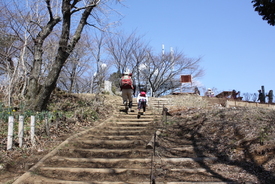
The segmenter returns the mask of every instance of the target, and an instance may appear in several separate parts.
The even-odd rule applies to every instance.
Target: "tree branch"
[[[54,20],[53,15],[50,4],[50,0],[45,0],[46,4],[47,4],[47,8],[50,16],[50,20],[53,20],[53,18]]]
[[[97,6],[100,2],[102,0],[94,0],[94,2],[87,6],[86,6],[79,8],[75,7],[75,5],[76,5],[78,1],[81,1],[79,0],[75,0],[73,4],[72,5],[73,8],[76,8],[70,13],[72,14],[79,11],[90,7],[93,8]]]

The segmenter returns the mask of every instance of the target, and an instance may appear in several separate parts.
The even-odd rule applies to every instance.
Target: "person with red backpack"
[[[127,108],[126,107],[126,112],[127,114],[129,110],[131,113],[132,104],[133,96],[132,98],[134,88],[132,78],[130,73],[126,72],[124,72],[122,77],[121,78],[120,82],[120,86],[122,93],[123,103]],[[129,105],[128,103],[127,105],[127,101],[129,101]],[[128,105],[128,107],[126,106]]]
[[[139,119],[141,114],[145,114],[146,108],[148,101],[148,97],[145,90],[141,90],[141,91],[138,95],[137,99],[138,107],[138,117]],[[143,111],[143,113],[140,112],[141,108]]]

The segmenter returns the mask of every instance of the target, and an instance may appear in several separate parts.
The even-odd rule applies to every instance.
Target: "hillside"
[[[219,159],[219,163],[207,166],[214,174],[221,178],[229,178],[233,181],[239,183],[249,182],[252,183],[273,183],[275,180],[274,176],[275,166],[274,151],[275,153],[274,111],[266,109],[237,107],[231,108],[225,108],[217,104],[213,104],[201,97],[188,95],[182,96],[167,96],[168,102],[166,106],[170,115],[165,119],[158,126],[161,130],[160,140],[161,144],[158,148],[159,155],[173,157],[174,153],[166,150],[164,147],[178,146],[181,140],[189,140],[195,148],[195,154],[198,156],[214,156]],[[41,131],[37,134],[38,144],[35,148],[26,147],[22,149],[16,148],[10,151],[5,151],[2,145],[0,161],[2,167],[1,169],[0,182],[9,183],[22,174],[58,145],[73,134],[98,124],[106,119],[111,117],[112,113],[119,111],[118,105],[122,98],[115,96],[84,96],[86,97],[62,95],[52,99],[52,103],[59,107],[59,111],[72,111],[76,112],[72,119],[67,118],[59,122],[58,129],[52,128],[51,137],[45,137],[45,132]],[[95,111],[98,119],[93,120],[87,118],[92,115],[95,116]],[[5,141],[5,137],[1,137],[3,144]],[[89,112],[87,109],[93,109]]]
[[[227,108],[223,107],[218,104],[209,104],[203,108],[201,106],[201,101],[198,108],[196,105],[185,107],[178,105],[178,107],[172,107],[170,112],[172,116],[168,121],[169,125],[167,129],[168,133],[172,137],[178,135],[185,137],[189,137],[195,146],[197,141],[202,141],[199,146],[196,152],[203,155],[213,154],[221,160],[220,167],[214,168],[210,168],[218,173],[221,171],[228,171],[228,177],[240,183],[250,181],[250,183],[274,183],[275,179],[275,160],[274,156],[275,152],[275,133],[274,129],[275,111],[261,108],[253,108],[239,107]],[[234,175],[231,169],[240,171]],[[172,97],[173,101],[179,102],[180,101]]]
[[[75,94],[71,95],[61,92],[57,92],[52,95],[49,110],[52,114],[49,130],[49,135],[46,134],[44,120],[36,126],[36,145],[32,146],[30,143],[30,132],[28,123],[29,119],[27,119],[24,136],[24,143],[22,148],[18,148],[18,138],[15,131],[15,142],[12,150],[6,150],[7,138],[7,126],[4,122],[0,122],[3,126],[0,127],[0,138],[1,142],[0,147],[0,182],[5,183],[9,181],[12,181],[16,178],[21,175],[38,162],[43,157],[69,137],[77,133],[99,124],[106,119],[111,117],[114,111],[117,110],[116,103],[117,101],[121,101],[121,97],[117,96],[104,95],[82,94]],[[20,109],[16,112],[15,116],[19,114],[26,114],[30,112]],[[1,108],[0,114],[3,116],[4,113],[8,114],[5,108]],[[31,114],[36,115],[36,112]]]

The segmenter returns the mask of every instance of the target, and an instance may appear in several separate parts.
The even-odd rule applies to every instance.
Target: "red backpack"
[[[131,77],[127,76],[122,76],[121,81],[121,88],[124,89],[133,89],[133,86]]]

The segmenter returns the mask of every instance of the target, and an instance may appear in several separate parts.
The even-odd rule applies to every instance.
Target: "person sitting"
[[[205,93],[205,96],[210,97],[214,97],[214,93],[209,87],[208,89]]]
[[[200,95],[200,92],[197,86],[194,88],[194,94]]]

